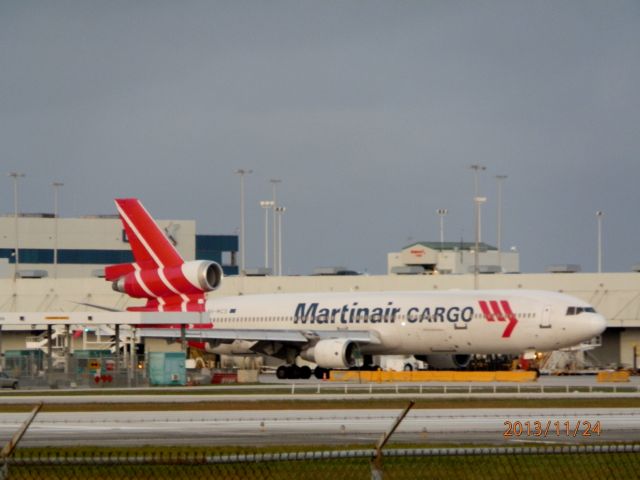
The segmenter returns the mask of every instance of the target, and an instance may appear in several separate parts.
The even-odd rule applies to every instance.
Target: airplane
[[[606,320],[589,303],[565,294],[545,291],[523,290],[415,291],[258,294],[206,299],[206,293],[216,290],[223,280],[223,269],[215,262],[203,260],[185,261],[137,198],[115,200],[134,258],[134,263],[113,265],[105,267],[105,279],[112,282],[114,290],[146,301],[146,305],[127,308],[131,311],[186,312],[204,312],[210,322],[180,331],[178,326],[145,326],[139,330],[141,336],[174,340],[185,338],[191,346],[217,354],[254,353],[278,358],[286,362],[276,370],[278,378],[323,378],[330,369],[346,369],[356,366],[371,367],[372,355],[412,355],[436,368],[454,368],[467,366],[473,354],[532,354],[538,351],[550,351],[573,346],[601,334],[606,329]],[[316,364],[314,372],[309,366],[296,366],[298,357]]]

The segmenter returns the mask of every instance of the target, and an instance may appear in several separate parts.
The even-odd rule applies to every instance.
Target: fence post
[[[31,424],[42,407],[44,403],[40,403],[34,407],[30,415],[23,423],[19,429],[18,429],[0,452],[0,461],[3,465],[0,469],[0,480],[6,480],[8,477],[8,458],[12,456],[19,442]]]
[[[382,454],[382,450],[390,438],[411,409],[416,403],[412,400],[400,415],[395,420],[390,430],[381,437],[376,447],[376,452],[375,456],[371,461],[371,480],[383,480]]]

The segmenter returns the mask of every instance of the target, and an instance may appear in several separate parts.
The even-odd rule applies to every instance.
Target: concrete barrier
[[[614,382],[630,382],[630,372],[625,370],[620,371],[604,371],[598,372],[597,377],[597,382],[601,383]]]
[[[329,380],[337,382],[373,382],[377,383],[390,382],[534,382],[537,378],[536,372],[528,371],[507,371],[485,372],[447,371],[405,371],[401,372],[385,371],[341,371],[335,370],[331,371]]]

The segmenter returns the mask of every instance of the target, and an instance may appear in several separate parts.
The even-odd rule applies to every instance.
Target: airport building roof
[[[405,275],[416,274],[460,274],[473,272],[477,268],[479,273],[514,273],[519,272],[519,252],[512,250],[499,252],[497,248],[484,242],[478,243],[478,264],[476,268],[475,242],[457,242],[419,241],[404,247],[401,251],[388,254],[388,273]]]
[[[419,242],[415,242],[404,247],[403,250],[412,247],[420,245],[438,251],[468,251],[475,250],[476,245],[475,242],[450,242],[428,241],[421,241]],[[483,242],[479,242],[479,251],[486,251],[497,250],[497,248]]]

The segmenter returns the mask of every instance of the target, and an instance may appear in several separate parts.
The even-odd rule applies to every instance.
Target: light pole
[[[502,193],[503,181],[508,177],[505,175],[496,175],[495,177],[497,180],[498,187],[497,198],[497,239],[498,261],[501,270],[502,272],[501,254],[502,246]]]
[[[244,185],[245,175],[251,174],[253,170],[239,169],[234,172],[240,176],[240,214],[241,218],[240,233],[240,247],[239,245],[240,253],[240,275],[244,277],[246,268],[245,257],[245,200]]]
[[[277,213],[278,223],[277,221],[278,235],[278,275],[282,275],[282,217],[285,211],[286,211],[286,207],[282,206],[275,207]]]
[[[478,197],[479,193],[479,182],[478,184],[479,176],[479,172],[482,171],[486,170],[486,166],[484,166],[477,164],[472,164],[469,168],[474,171],[474,198]]]
[[[474,199],[476,207],[476,237],[475,241],[474,262],[474,289],[478,289],[479,277],[478,279],[479,269],[479,253],[481,233],[481,205],[487,201],[486,197],[482,197],[476,196]]]
[[[283,181],[280,179],[271,179],[270,182],[272,185],[272,190],[273,194],[272,198],[273,206],[272,204],[273,212],[273,266],[274,274],[277,274],[276,269],[278,264],[277,255],[278,251],[277,242],[277,231],[276,227],[277,215],[276,209],[278,205],[277,198],[277,186]]]
[[[469,167],[474,173],[474,200],[479,197],[479,172],[486,170],[486,166],[481,165],[477,164],[473,164]],[[478,217],[476,217],[476,222],[478,222]],[[478,226],[477,230],[482,230]],[[477,240],[481,242],[481,237]]]
[[[502,251],[501,250],[502,222],[502,193],[503,181],[508,177],[505,175],[496,175],[495,178],[497,179],[498,187],[498,198],[497,227],[497,244],[498,252]]]
[[[15,253],[14,276],[14,280],[16,280],[18,276],[19,266],[19,237],[18,218],[19,214],[18,199],[18,179],[26,177],[24,173],[15,172],[11,172],[7,175],[13,178],[14,190],[14,217],[15,239]]]
[[[58,193],[58,189],[64,185],[62,182],[53,182],[52,184],[54,191],[54,260],[54,278],[57,278],[58,250],[58,222],[59,212]]]
[[[273,207],[274,203],[273,201],[260,201],[260,205],[265,211],[265,251],[264,249],[265,257],[265,269],[269,269],[269,244],[268,246],[269,238],[269,226],[268,228],[269,209]]]
[[[602,273],[602,223],[604,212],[602,211],[596,211],[597,225],[597,235],[598,247],[597,256],[598,254],[597,263],[597,268],[598,273]]]
[[[444,217],[448,214],[448,210],[447,209],[441,208],[442,209],[437,209],[437,214],[439,215],[440,223],[440,246],[441,250],[443,249],[444,237]]]

